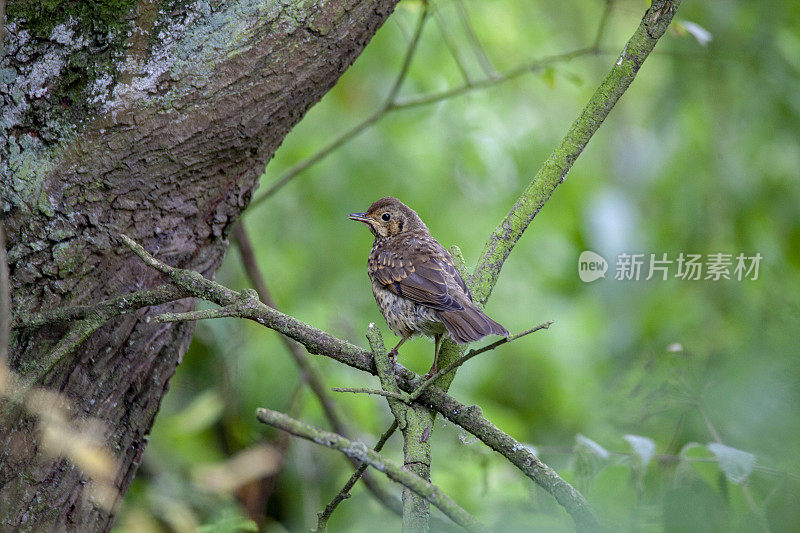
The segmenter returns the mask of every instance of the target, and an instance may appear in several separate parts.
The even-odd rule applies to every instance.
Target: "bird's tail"
[[[479,309],[473,303],[462,303],[464,308],[461,310],[447,311],[439,311],[437,314],[445,325],[451,337],[456,343],[465,344],[479,340],[487,335],[493,334],[505,336],[509,336],[509,332],[502,326],[490,318]]]

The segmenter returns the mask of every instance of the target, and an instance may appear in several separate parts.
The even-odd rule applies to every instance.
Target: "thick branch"
[[[501,268],[513,248],[541,208],[559,184],[563,182],[568,172],[589,141],[632,82],[645,60],[667,28],[681,0],[654,0],[644,16],[637,30],[625,46],[617,61],[559,144],[537,173],[505,218],[490,236],[473,277],[473,296],[483,304],[487,301],[497,281]]]
[[[391,479],[399,483],[434,505],[455,522],[470,531],[489,531],[487,527],[467,512],[434,485],[369,449],[363,443],[349,440],[337,434],[326,432],[289,417],[284,414],[262,408],[257,411],[259,421],[316,443],[339,451],[350,457],[366,463],[384,473]]]

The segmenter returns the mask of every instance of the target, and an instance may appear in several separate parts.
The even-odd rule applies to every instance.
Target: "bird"
[[[441,342],[446,336],[461,345],[479,340],[485,336],[492,334],[508,337],[509,333],[504,327],[487,316],[474,303],[470,292],[455,266],[452,256],[431,234],[428,228],[415,211],[394,197],[384,197],[374,202],[366,212],[349,214],[348,219],[365,223],[374,236],[374,242],[368,257],[368,272],[377,304],[391,331],[400,337],[400,341],[388,354],[396,364],[399,348],[412,336],[420,334],[433,338],[435,344],[433,365],[426,376],[430,377],[438,371],[438,359]]]

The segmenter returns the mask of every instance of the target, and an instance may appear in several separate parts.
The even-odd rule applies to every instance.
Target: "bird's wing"
[[[464,309],[459,301],[469,297],[469,293],[454,264],[452,257],[441,245],[432,238],[427,238],[407,238],[400,241],[403,246],[392,246],[391,249],[383,248],[370,257],[370,266],[375,280],[392,292],[422,305],[441,311],[451,311]]]

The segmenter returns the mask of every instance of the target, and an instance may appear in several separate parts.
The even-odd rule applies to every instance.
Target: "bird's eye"
[[[390,213],[386,212],[381,216],[382,220],[387,221],[389,221],[391,217]]]

